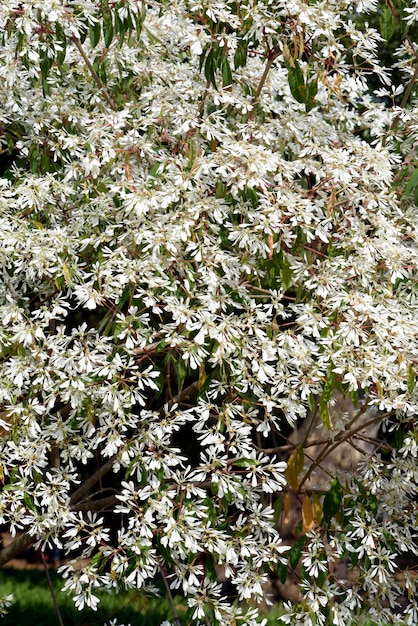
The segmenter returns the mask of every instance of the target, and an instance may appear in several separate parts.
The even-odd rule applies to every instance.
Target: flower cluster
[[[61,546],[68,560],[61,571],[78,608],[97,608],[99,589],[141,588],[153,590],[159,582],[170,595],[179,589],[187,599],[189,624],[256,625],[258,613],[251,603],[263,600],[269,571],[300,570],[302,602],[281,619],[288,623],[344,624],[367,615],[381,624],[392,621],[405,588],[404,623],[414,623],[416,578],[405,570],[399,583],[399,554],[416,550],[417,360],[418,213],[411,194],[404,194],[402,173],[412,167],[418,132],[413,86],[402,106],[378,55],[382,35],[373,24],[378,2],[280,0],[70,1],[5,0],[0,6],[0,168],[0,480],[0,520],[21,542]],[[330,452],[347,442],[365,454],[356,476],[345,475],[317,486],[314,475]],[[289,490],[301,500],[303,545],[283,543],[278,522],[289,514]],[[298,437],[298,427],[306,418],[313,429],[318,414],[326,431],[323,449],[314,460],[308,455],[309,437]],[[409,80],[414,74],[414,53],[406,38],[399,52],[398,70]],[[384,454],[373,451],[382,443],[363,429],[379,422],[389,435]],[[335,397],[343,396],[353,409],[334,416]],[[353,575],[337,578],[336,565],[349,562]],[[233,584],[235,597],[224,597],[221,575]],[[416,3],[410,3],[404,22],[416,20]],[[391,94],[392,107],[381,102],[383,91]]]

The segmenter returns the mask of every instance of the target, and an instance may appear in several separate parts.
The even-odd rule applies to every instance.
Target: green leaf
[[[24,494],[24,501],[28,509],[35,513],[37,513],[36,507],[32,498],[26,491]]]
[[[205,574],[208,579],[213,582],[217,582],[218,581],[218,577],[215,566],[213,560],[210,556],[208,556],[205,562]]]
[[[106,48],[109,48],[112,42],[114,34],[113,23],[112,16],[110,12],[103,14],[103,29],[104,43]]]
[[[101,30],[101,26],[99,21],[97,21],[94,25],[90,25],[89,30],[89,36],[92,47],[93,48],[95,48],[99,42],[100,38]]]
[[[8,133],[6,133],[5,136],[5,138],[9,154],[12,154],[15,146],[15,141],[13,137],[13,136]]]
[[[143,25],[146,15],[146,7],[144,1],[141,6],[141,10],[138,10],[135,16],[136,28],[137,39],[139,40],[142,30]]]
[[[409,195],[413,189],[417,186],[418,186],[418,169],[416,169],[411,175],[408,181],[405,191],[406,195]]]
[[[349,396],[352,402],[354,407],[357,408],[358,404],[359,397],[358,392],[357,390],[350,390],[348,393]]]
[[[274,520],[276,524],[278,524],[280,516],[282,512],[283,508],[283,502],[284,502],[282,498],[278,498],[274,501],[273,505],[274,513]]]
[[[299,64],[297,60],[293,60],[293,63],[287,63],[288,77],[288,81],[291,93],[297,102],[301,103],[305,103],[307,99],[307,90],[303,74]]]
[[[181,357],[177,358],[171,353],[167,353],[166,360],[172,363],[176,374],[178,388],[181,389],[187,374],[187,366],[185,362]]]
[[[380,28],[381,34],[388,43],[393,34],[394,30],[394,17],[391,10],[388,5],[385,4],[382,8],[381,12],[380,21]]]
[[[122,47],[127,29],[126,28],[124,21],[120,19],[119,14],[116,10],[115,17],[115,28],[119,35],[119,44],[120,48]]]
[[[58,23],[56,23],[56,34],[57,40],[60,45],[60,49],[56,49],[56,60],[58,66],[60,69],[65,60],[66,55],[67,43],[67,39],[63,27]]]
[[[325,496],[323,504],[323,512],[324,518],[326,522],[330,522],[331,518],[340,510],[343,495],[341,486],[339,482],[338,478],[334,478],[332,482],[331,486],[329,490]]]
[[[222,70],[223,86],[226,87],[232,84],[233,81],[231,68],[227,59],[225,59],[222,64]]]
[[[369,494],[367,500],[367,510],[373,514],[375,518],[376,517],[379,511],[378,501],[376,496],[373,494]]]
[[[42,151],[41,156],[40,170],[42,174],[50,171],[50,161],[48,152],[46,148],[45,147]]]
[[[245,40],[239,40],[235,51],[234,58],[234,68],[237,69],[246,65],[247,57],[247,52],[248,42]]]
[[[205,46],[199,58],[199,71],[201,72],[204,66],[204,63],[208,53],[210,49],[210,46],[208,45],[206,46]]]
[[[141,458],[140,456],[135,456],[131,461],[125,471],[125,480],[129,480],[128,479],[137,468],[137,466],[140,462]]]
[[[315,107],[316,103],[316,97],[318,90],[318,80],[311,80],[307,86],[306,94],[305,107],[306,112],[310,111]]]
[[[85,40],[86,40],[88,29],[87,29],[85,24],[83,24],[79,29],[80,36],[80,40],[81,44],[84,44]]]
[[[163,163],[156,161],[151,168],[149,173],[149,177],[154,178],[156,178],[155,179],[160,177],[163,170]]]
[[[277,575],[279,580],[283,585],[286,581],[288,572],[288,568],[286,563],[282,563],[280,560],[277,567]]]
[[[327,402],[321,397],[319,407],[319,411],[321,419],[321,420],[323,424],[327,430],[333,430],[332,424],[330,416]]]
[[[407,387],[410,394],[412,394],[414,390],[415,386],[415,373],[413,367],[409,365],[407,381]]]
[[[40,169],[40,155],[39,150],[37,146],[32,146],[29,150],[28,156],[29,160],[29,165],[31,170],[33,174],[38,174]]]
[[[215,76],[215,64],[214,51],[212,47],[207,56],[204,66],[204,72],[206,80],[210,83],[216,88],[217,88]]]
[[[289,265],[284,265],[280,270],[280,275],[282,284],[284,291],[288,290],[291,284],[292,280],[292,273],[291,269]]]
[[[102,552],[97,552],[91,559],[89,563],[89,566],[96,569],[100,569],[101,562],[103,558],[103,556]]]
[[[298,564],[304,547],[306,543],[306,537],[304,536],[299,538],[288,552],[288,556],[289,562],[292,568],[292,569],[296,569]]]
[[[321,397],[325,402],[329,402],[332,396],[332,394],[335,388],[335,380],[333,372],[329,370],[327,376],[327,378],[324,385]]]
[[[45,52],[41,59],[40,66],[41,74],[43,79],[46,80],[48,76],[50,70],[52,66],[54,60],[53,56],[51,57]]]
[[[254,459],[248,458],[243,458],[245,459],[240,459],[233,462],[233,466],[243,468],[254,467],[258,464],[257,463]]]
[[[316,398],[314,394],[312,393],[311,392],[308,398],[308,406],[311,412],[312,412],[315,410],[316,406]]]

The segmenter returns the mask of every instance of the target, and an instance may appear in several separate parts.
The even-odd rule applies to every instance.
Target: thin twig
[[[60,612],[56,597],[51,580],[48,569],[44,553],[41,551],[41,556],[44,567],[45,572],[49,589],[51,594],[55,610],[58,620],[60,626],[64,626],[64,624]]]
[[[72,37],[71,40],[74,44],[80,53],[88,68],[92,77],[102,92],[105,99],[109,105],[114,111],[119,111],[115,103],[111,97],[104,84],[98,75],[90,61],[79,39],[75,37]]]
[[[382,420],[382,417],[379,415],[375,417],[354,429],[346,432],[342,432],[337,435],[333,443],[327,444],[309,468],[298,486],[301,487],[306,482],[316,467],[318,467],[324,460],[327,457],[344,442],[350,439],[359,432],[371,425]]]
[[[111,507],[118,502],[116,495],[112,495],[107,497],[96,500],[88,500],[85,502],[80,502],[75,504],[70,507],[74,511],[102,511]]]
[[[255,112],[255,106],[258,100],[267,78],[269,72],[271,68],[276,57],[276,55],[271,54],[268,58],[265,66],[264,71],[257,88],[252,100],[251,105],[252,103],[252,111],[249,112],[248,117],[249,120],[253,119]]]
[[[103,476],[105,475],[112,469],[117,457],[116,455],[112,457],[101,467],[91,476],[86,480],[83,483],[72,495],[70,501],[70,506],[72,507],[81,500],[96,483],[100,481]]]
[[[176,624],[176,626],[181,626],[181,624],[174,601],[166,576],[166,575],[162,567],[160,565],[159,569],[168,597],[171,608],[173,613],[173,617]]]

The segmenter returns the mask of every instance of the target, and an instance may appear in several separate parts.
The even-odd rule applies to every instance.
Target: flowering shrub
[[[2,137],[0,333],[1,468],[0,519],[16,539],[0,552],[1,565],[27,545],[62,547],[71,560],[60,570],[78,608],[98,606],[97,589],[153,588],[158,579],[168,594],[183,592],[189,606],[187,624],[254,625],[270,572],[284,582],[291,569],[300,577],[301,603],[288,607],[283,624],[306,624],[417,623],[415,570],[400,571],[399,555],[416,551],[418,368],[417,209],[414,201],[417,136],[416,47],[406,33],[396,54],[406,87],[392,88],[390,72],[379,62],[379,46],[393,31],[418,21],[418,3],[379,3],[374,0],[183,0],[142,2],[138,0],[5,0],[0,6],[0,120]],[[372,446],[355,472],[314,481],[326,458],[344,442],[361,451],[365,437]],[[317,414],[327,434],[315,459],[309,455],[309,437],[290,444],[286,436],[307,418],[313,426]],[[290,493],[302,504],[296,542],[292,547],[281,540],[278,517],[288,515]],[[379,440],[363,435],[371,423],[392,435],[382,449]],[[220,572],[235,585],[237,603],[223,597]],[[341,395],[352,409],[337,414],[332,408]],[[337,563],[346,563],[350,577],[337,577]],[[372,78],[381,83],[375,95],[370,87]],[[172,623],[180,624],[173,605]]]

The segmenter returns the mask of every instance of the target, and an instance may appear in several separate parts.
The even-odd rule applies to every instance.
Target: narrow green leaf
[[[209,52],[207,57],[205,63],[204,71],[206,80],[210,83],[216,88],[217,88],[215,76],[215,63],[214,52],[213,47]]]
[[[29,151],[28,158],[29,156],[29,164],[31,171],[35,174],[39,173],[40,165],[40,157],[39,150],[37,146],[33,146]]]
[[[120,19],[117,13],[116,14],[116,22],[118,26],[119,40],[119,47],[122,48],[124,42],[126,31],[125,23],[121,20]]]
[[[101,26],[99,21],[97,21],[94,25],[90,25],[89,30],[89,36],[92,47],[93,48],[95,48],[99,42],[100,38],[101,30]]]
[[[315,395],[311,393],[308,398],[308,406],[311,412],[312,412],[315,410],[316,406],[316,400]]]
[[[41,74],[43,79],[46,80],[53,63],[54,58],[49,56],[46,51],[41,59],[40,66]]]
[[[381,11],[380,22],[380,28],[381,34],[388,43],[393,34],[394,30],[394,17],[391,10],[388,5],[384,4]]]
[[[318,90],[318,80],[311,80],[307,85],[305,105],[306,112],[310,111],[315,107],[316,103],[316,97]]]
[[[286,581],[288,572],[288,568],[286,563],[282,563],[280,560],[277,567],[277,573],[278,579],[283,585]]]
[[[135,16],[136,28],[137,39],[139,39],[141,34],[143,25],[146,15],[146,9],[145,4],[143,1],[141,10],[137,12]]]
[[[207,556],[205,563],[205,574],[208,579],[213,582],[217,582],[218,581],[218,577],[215,566],[213,560],[211,556]]]
[[[353,391],[349,391],[348,394],[352,402],[354,407],[357,408],[358,405],[359,395],[357,390],[351,390]]]
[[[56,23],[56,34],[57,40],[60,45],[60,49],[56,49],[56,60],[58,66],[60,69],[65,60],[66,55],[67,43],[67,39],[63,27],[58,23]]]
[[[201,72],[204,66],[204,63],[208,53],[210,49],[210,46],[208,45],[206,46],[205,46],[199,58],[199,71]]]
[[[9,154],[12,154],[15,146],[14,138],[8,133],[6,133],[5,136],[5,138]]]
[[[131,476],[133,472],[137,470],[137,466],[140,462],[140,458],[139,456],[135,456],[131,461],[125,471],[125,480],[127,480]]]
[[[35,513],[37,512],[36,507],[32,498],[26,491],[24,494],[24,501],[28,509]]]
[[[26,43],[28,37],[25,32],[21,32],[18,34],[16,48],[17,52],[20,52],[23,48]]]
[[[239,40],[235,51],[234,58],[234,68],[237,69],[246,65],[247,57],[247,50],[248,42],[245,40]]]
[[[97,570],[98,568],[99,570],[100,566],[103,556],[102,552],[98,552],[90,559],[89,566],[90,567]]]
[[[321,397],[319,407],[319,411],[322,423],[327,430],[333,430],[332,424],[330,416],[327,402]]]
[[[290,565],[291,565],[292,569],[296,569],[298,564],[304,547],[306,542],[306,537],[302,536],[297,540],[288,553],[288,557]]]
[[[332,371],[328,371],[327,378],[324,385],[323,390],[321,397],[324,401],[324,402],[328,402],[331,398],[333,392],[335,388],[335,380]]]
[[[112,16],[110,12],[103,14],[103,29],[104,43],[106,48],[109,48],[112,42],[114,34],[113,23]]]
[[[50,171],[50,161],[48,152],[46,148],[44,148],[41,153],[41,157],[40,168],[41,173],[46,173]]]
[[[414,188],[418,185],[418,169],[416,169],[411,175],[408,181],[405,191],[406,195],[409,195],[413,189]]]
[[[307,98],[307,90],[303,74],[298,61],[293,60],[293,64],[287,63],[288,77],[288,81],[291,93],[297,102],[301,103],[305,103]]]
[[[415,386],[415,373],[413,367],[409,364],[407,383],[407,387],[410,394],[412,394],[414,390]]]
[[[255,467],[257,464],[255,460],[253,459],[248,458],[244,458],[244,459],[237,460],[233,462],[233,466],[242,468]]]
[[[291,284],[292,280],[292,273],[288,260],[286,256],[284,256],[280,270],[280,276],[282,284],[283,290],[286,291],[288,290]]]
[[[334,478],[334,479],[329,490],[325,496],[323,504],[323,513],[325,521],[329,522],[334,515],[338,512],[341,506],[343,494],[342,493],[342,489],[340,484],[338,478]]]
[[[151,168],[149,173],[149,177],[154,178],[158,178],[160,177],[163,170],[163,163],[156,161]]]
[[[80,28],[79,27],[80,39],[81,44],[85,44],[84,43],[86,39],[88,30],[85,24],[82,24]]]
[[[227,59],[225,59],[222,64],[222,70],[223,86],[226,87],[232,84],[233,81],[231,68]]]

